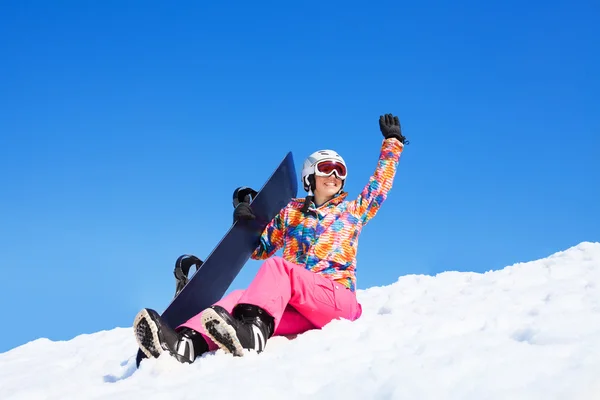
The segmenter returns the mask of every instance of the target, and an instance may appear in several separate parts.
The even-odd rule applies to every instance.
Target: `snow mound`
[[[402,277],[392,285],[358,291],[364,310],[363,318],[355,322],[335,321],[320,331],[310,331],[292,340],[273,337],[264,353],[235,358],[219,351],[205,355],[191,365],[183,365],[166,357],[144,361],[138,371],[135,367],[136,345],[131,328],[120,328],[77,337],[69,341],[57,342],[40,339],[0,354],[0,399],[185,399],[189,398],[302,399],[518,399],[600,399],[600,243],[584,243],[537,261],[516,264],[497,271],[478,273],[445,272],[434,276],[412,275]]]

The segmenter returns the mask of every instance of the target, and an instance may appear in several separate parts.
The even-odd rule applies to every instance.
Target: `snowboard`
[[[175,328],[203,310],[220,300],[259,244],[259,239],[266,226],[289,201],[297,195],[297,180],[292,151],[288,153],[264,184],[250,204],[252,210],[256,218],[250,221],[238,221],[233,224],[183,288],[173,299],[161,316],[171,328]],[[139,349],[135,362],[139,368],[140,362],[147,356]]]

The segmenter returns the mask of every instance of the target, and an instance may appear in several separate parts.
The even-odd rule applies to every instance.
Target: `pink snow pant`
[[[359,318],[362,313],[362,307],[357,301],[355,293],[338,283],[287,261],[280,257],[272,257],[263,263],[256,276],[247,289],[234,291],[216,303],[231,313],[234,307],[239,303],[253,304],[265,310],[274,318],[275,324],[274,336],[290,336],[302,333],[312,329],[319,329],[335,319],[345,319],[353,321]],[[208,337],[201,323],[201,312],[177,328],[188,327],[202,334],[209,347],[209,351],[217,350],[218,346]]]

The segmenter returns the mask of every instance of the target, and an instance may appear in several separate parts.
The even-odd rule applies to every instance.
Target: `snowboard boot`
[[[208,351],[208,346],[202,335],[192,329],[184,328],[177,332],[164,323],[159,315],[156,311],[149,309],[143,309],[136,316],[133,327],[138,344],[143,353],[149,358],[153,357],[157,358],[165,351],[182,363],[192,363],[198,355]]]
[[[218,346],[225,351],[231,353],[235,356],[243,356],[245,350],[253,350],[259,353],[265,349],[267,340],[272,336],[274,329],[274,319],[262,309],[254,305],[240,304],[233,311],[232,315],[223,308],[219,306],[213,306],[202,312],[202,323],[207,333]]]

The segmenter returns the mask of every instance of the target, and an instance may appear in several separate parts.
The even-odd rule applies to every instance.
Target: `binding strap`
[[[242,186],[235,189],[233,195],[233,207],[235,208],[241,203],[246,203],[250,204],[254,199],[258,193],[257,191],[249,187],[245,186]]]
[[[177,296],[181,290],[185,287],[189,280],[188,275],[191,268],[195,264],[197,272],[203,263],[197,256],[191,255],[186,254],[181,256],[176,260],[174,272],[175,277],[176,281],[176,285],[175,296]]]

